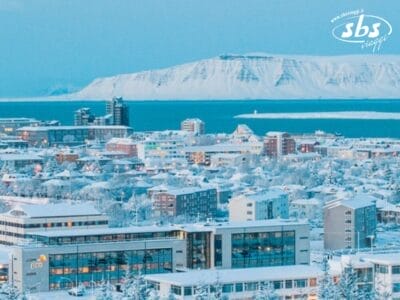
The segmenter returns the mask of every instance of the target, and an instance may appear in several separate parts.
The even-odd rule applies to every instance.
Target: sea
[[[400,120],[364,120],[346,119],[342,120],[332,119],[238,119],[233,117],[240,114],[263,113],[312,112],[375,111],[380,112],[400,112],[400,99],[398,100],[277,100],[209,101],[127,101],[130,112],[130,125],[137,131],[147,131],[173,129],[179,129],[181,121],[186,118],[200,118],[205,122],[206,132],[211,133],[223,132],[228,133],[233,132],[238,124],[247,124],[257,135],[263,135],[269,131],[284,131],[297,134],[302,133],[310,133],[320,130],[331,133],[336,133],[348,137],[385,137],[400,138]],[[62,125],[72,125],[74,113],[78,108],[89,107],[95,115],[105,115],[105,101],[56,101],[52,102],[46,101],[11,101],[9,102],[0,102],[0,118],[9,117],[31,117],[40,120],[59,120]]]

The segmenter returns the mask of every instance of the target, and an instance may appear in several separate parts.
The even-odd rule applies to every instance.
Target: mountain
[[[96,79],[80,91],[68,96],[72,99],[108,99],[114,96],[121,96],[128,100],[179,100],[186,99],[190,100],[205,99],[288,99],[383,98],[400,98],[400,56],[372,55],[337,56],[290,56],[259,54],[250,54],[246,55],[225,55],[158,70],[153,70]]]

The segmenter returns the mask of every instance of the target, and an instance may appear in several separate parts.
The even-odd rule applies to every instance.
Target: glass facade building
[[[242,268],[257,267],[276,266],[291,265],[295,264],[295,231],[276,231],[274,232],[262,232],[240,233],[232,234],[232,268]]]
[[[59,254],[53,254],[49,255],[49,290],[63,289],[73,287],[78,282],[88,286],[99,283],[103,280],[109,281],[113,284],[119,283],[123,277],[129,272],[136,274],[140,271],[143,274],[151,274],[172,272],[172,248],[166,248],[164,249],[132,250],[128,251],[97,252],[85,253],[79,253],[79,248],[77,253]]]

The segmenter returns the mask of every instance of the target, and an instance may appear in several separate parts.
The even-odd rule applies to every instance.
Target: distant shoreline
[[[130,102],[237,102],[270,101],[272,102],[277,101],[321,101],[321,102],[338,101],[400,101],[400,97],[395,97],[391,98],[294,98],[272,99],[248,99],[244,98],[240,99],[124,99],[125,101]],[[61,102],[104,102],[110,99],[80,99],[64,97],[57,96],[57,98],[49,97],[43,96],[45,97],[4,98],[0,98],[0,103],[12,103],[35,102],[54,102],[52,103]]]
[[[330,111],[328,112],[297,112],[289,113],[291,112],[281,113],[263,113],[243,114],[237,115],[233,118],[240,119],[297,119],[295,120],[304,119],[308,120],[311,119],[346,119],[369,120],[400,120],[400,113],[387,112],[367,111]]]

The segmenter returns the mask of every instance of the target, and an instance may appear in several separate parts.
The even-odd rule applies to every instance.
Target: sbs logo
[[[331,22],[336,23],[340,20],[342,21],[332,29],[332,34],[334,38],[340,41],[348,43],[361,44],[361,48],[373,47],[373,52],[380,49],[383,42],[385,42],[392,33],[392,26],[387,20],[381,17],[357,12],[363,12],[363,10],[353,12],[345,13],[332,19]]]

